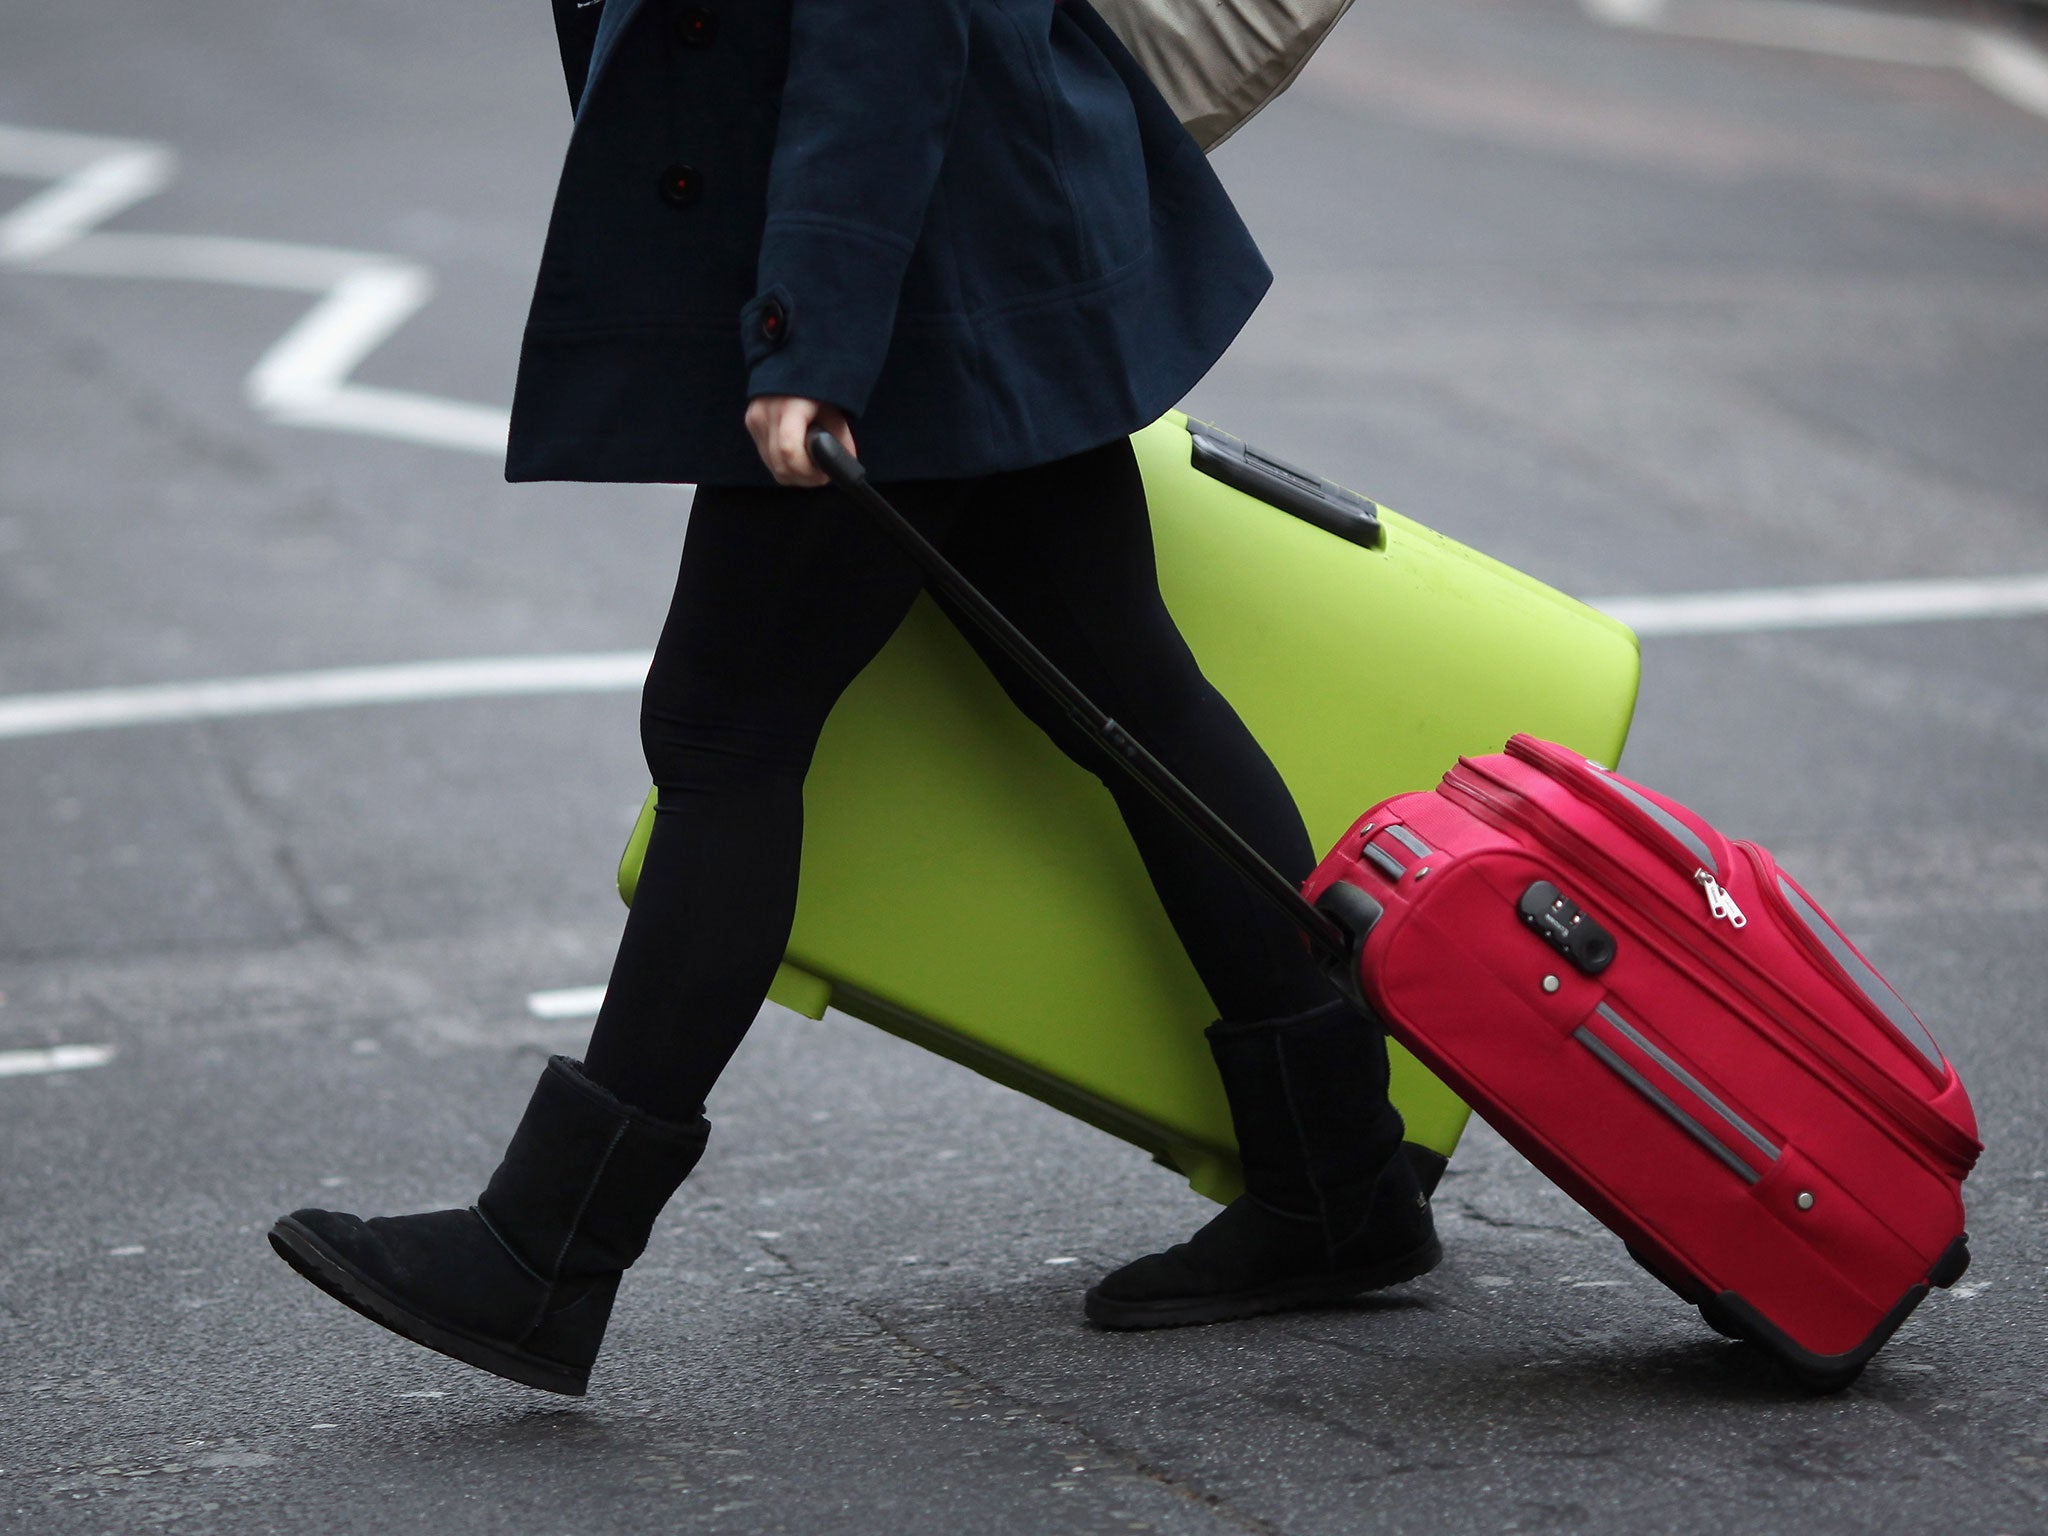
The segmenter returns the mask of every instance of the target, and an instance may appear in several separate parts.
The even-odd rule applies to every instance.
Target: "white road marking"
[[[0,218],[0,264],[73,276],[206,282],[320,295],[320,301],[265,352],[245,380],[246,399],[260,414],[282,424],[357,433],[494,456],[504,453],[510,413],[501,407],[352,384],[348,375],[426,304],[434,288],[430,271],[395,257],[312,245],[233,238],[101,231],[96,227],[167,186],[176,170],[175,154],[161,144],[0,125],[0,174],[52,182]]]
[[[93,138],[0,126],[0,165],[16,176],[53,178],[53,185],[15,208],[0,223],[0,261],[25,262],[44,257],[79,239],[86,231],[163,189],[175,175],[176,157],[167,147],[155,144]]]
[[[527,997],[527,1009],[536,1018],[547,1020],[562,1020],[595,1017],[601,1007],[607,988],[603,984],[534,992]]]
[[[2048,613],[2048,574],[2007,577],[1871,582],[1590,600],[1591,604],[1628,625],[1644,639],[2024,616]]]
[[[1967,40],[1960,67],[1981,85],[2034,114],[2048,118],[2048,56],[2018,40],[2000,33],[1978,32]]]
[[[0,697],[0,740],[125,727],[276,714],[315,709],[516,696],[630,692],[641,687],[651,655],[629,651],[434,661]],[[1592,599],[1590,603],[1649,639],[2048,615],[2048,575],[1872,582]]]
[[[1921,66],[1948,66],[1957,62],[1960,28],[1948,22],[1878,13],[1804,0],[1584,0],[1585,9],[1605,22],[1693,38],[1811,52],[1866,61]]]
[[[641,687],[650,657],[637,651],[408,663],[130,687],[114,687],[0,698],[0,739],[152,724],[272,714],[310,709],[503,696],[631,691]]]
[[[94,1068],[107,1064],[117,1052],[113,1045],[68,1045],[42,1049],[27,1049],[0,1051],[0,1078],[55,1073]]]
[[[2023,110],[2048,118],[2048,57],[2017,36],[1960,22],[1895,15],[1807,0],[1581,0],[1582,10],[1600,22],[1690,38],[1776,48],[1879,63],[1956,69]]]
[[[245,382],[246,397],[258,411],[286,424],[321,427],[496,455],[504,452],[509,414],[495,407],[469,404],[416,393],[348,385],[347,378],[359,364],[428,302],[434,285],[430,274],[417,267],[380,260],[344,275],[321,302],[263,356]]]

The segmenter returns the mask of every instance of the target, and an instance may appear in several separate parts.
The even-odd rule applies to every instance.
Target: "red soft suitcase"
[[[1968,1263],[1960,1185],[1980,1150],[1970,1103],[1957,1076],[1918,1018],[1764,848],[1726,838],[1691,811],[1553,744],[1518,735],[1502,754],[1462,760],[1435,790],[1398,796],[1367,813],[1320,866],[1304,892],[1358,936],[1362,996],[1398,1038],[1533,1163],[1625,1241],[1637,1260],[1724,1333],[1774,1349],[1810,1386],[1846,1386],[1930,1289],[1958,1280]]]

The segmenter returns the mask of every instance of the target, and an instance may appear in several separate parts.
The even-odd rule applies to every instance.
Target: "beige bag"
[[[1204,151],[1220,143],[1291,84],[1352,0],[1091,0],[1095,8],[1135,57]]]

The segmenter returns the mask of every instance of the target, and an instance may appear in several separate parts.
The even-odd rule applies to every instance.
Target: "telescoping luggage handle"
[[[940,591],[965,610],[999,647],[1065,708],[1071,717],[1161,803],[1302,930],[1321,959],[1340,980],[1348,980],[1354,934],[1304,897],[1299,889],[1062,672],[869,482],[864,467],[829,432],[811,432],[807,444],[812,460],[842,493],[876,518]],[[1359,913],[1358,938],[1377,915],[1370,897],[1360,890],[1357,894],[1368,910]]]

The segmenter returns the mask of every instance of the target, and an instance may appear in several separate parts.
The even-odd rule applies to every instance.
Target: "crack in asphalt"
[[[298,939],[313,938],[329,940],[346,953],[361,954],[365,949],[356,936],[342,927],[320,902],[289,838],[287,822],[264,798],[254,785],[242,761],[230,751],[216,722],[198,721],[193,724],[215,778],[226,793],[219,798],[220,807],[263,847],[270,867],[282,882],[283,892],[298,910]]]
[[[1457,1199],[1449,1202],[1454,1212],[1461,1217],[1495,1229],[1554,1235],[1580,1242],[1588,1241],[1588,1234],[1571,1228],[1549,1224],[1518,1221],[1485,1213],[1469,1200]],[[1444,1203],[1443,1196],[1438,1196],[1438,1203]]]
[[[69,314],[20,290],[8,294],[7,308],[11,319],[35,326],[47,359],[78,383],[101,393],[124,409],[129,421],[166,447],[245,485],[273,485],[279,478],[279,465],[271,456],[212,426],[182,404],[172,392],[145,379],[122,353],[83,330]]]
[[[2022,1475],[1985,1457],[1978,1463],[1967,1462],[1953,1447],[1953,1436],[1945,1436],[1922,1422],[1922,1418],[1901,1404],[1875,1399],[1875,1405],[1883,1409],[1891,1419],[1923,1444],[1933,1458],[1968,1480],[1989,1469],[1994,1477],[2022,1499],[2029,1507],[2037,1511],[2048,1508],[2048,1493],[2037,1485],[2030,1485]]]
[[[1227,1521],[1254,1536],[1287,1536],[1282,1527],[1235,1507],[1133,1449],[1108,1438],[1068,1417],[1049,1411],[1043,1404],[987,1377],[949,1355],[919,1341],[876,1309],[848,1297],[828,1294],[833,1303],[859,1317],[903,1349],[961,1378],[992,1398],[1026,1409],[1041,1423],[1063,1429],[1081,1439],[1106,1460],[1157,1485],[1177,1497]],[[813,1288],[818,1281],[769,1242],[755,1239],[759,1248]]]

